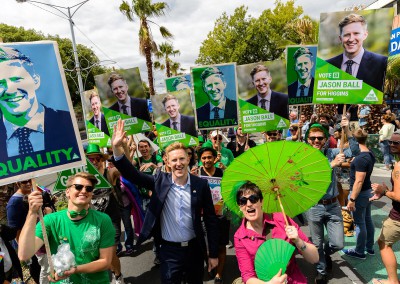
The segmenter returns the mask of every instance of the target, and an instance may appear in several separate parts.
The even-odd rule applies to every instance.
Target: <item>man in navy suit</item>
[[[204,70],[200,76],[203,83],[203,91],[207,94],[209,98],[209,102],[197,109],[197,117],[200,126],[200,122],[205,121],[219,119],[230,119],[225,126],[236,125],[237,123],[237,102],[228,98],[224,93],[227,86],[224,75],[220,69],[216,67],[209,67]]]
[[[115,165],[123,177],[141,187],[145,187],[152,190],[152,194],[149,206],[137,244],[138,246],[153,235],[157,243],[161,244],[159,251],[161,283],[181,283],[185,272],[187,283],[203,284],[204,257],[208,254],[208,270],[210,271],[218,265],[218,227],[210,190],[207,181],[188,173],[189,160],[185,146],[181,143],[176,142],[168,146],[165,151],[167,156],[167,164],[171,169],[171,173],[159,172],[155,175],[147,175],[138,171],[124,155],[124,145],[127,141],[123,121],[118,120],[112,139],[113,152],[115,160]],[[201,219],[202,215],[206,227],[208,244],[207,250]]]
[[[104,115],[101,111],[101,103],[99,95],[96,92],[92,92],[89,98],[93,114],[93,117],[88,121],[91,123],[96,127],[109,136],[110,135],[108,130],[106,121]]]
[[[163,122],[162,125],[169,127],[192,136],[197,137],[197,132],[195,126],[195,120],[193,117],[180,114],[179,110],[180,106],[178,101],[176,97],[172,95],[168,95],[164,97],[162,102],[165,110],[168,114],[170,118]]]
[[[309,49],[305,47],[301,47],[297,49],[293,56],[294,62],[294,69],[297,74],[297,80],[288,86],[288,92],[289,100],[294,102],[290,104],[296,104],[297,102],[306,103],[312,103],[313,90],[314,84],[314,79],[312,76],[312,70],[314,66],[314,62],[313,55]]]
[[[383,91],[385,75],[387,64],[387,57],[368,51],[363,48],[363,41],[368,37],[367,22],[363,16],[356,14],[350,14],[343,19],[339,24],[340,34],[339,39],[344,49],[343,53],[326,61],[334,66],[343,70],[373,87],[381,91]]]
[[[112,92],[117,99],[117,102],[112,105],[109,109],[134,117],[147,121],[151,121],[148,110],[147,101],[144,99],[135,98],[128,95],[128,85],[125,79],[119,74],[113,72],[108,80],[108,84]]]
[[[256,88],[258,93],[247,101],[252,104],[264,109],[281,117],[288,119],[288,95],[270,90],[270,84],[272,80],[269,69],[263,65],[256,65],[250,73],[253,83]]]
[[[27,156],[31,156],[32,164],[37,159],[41,159],[40,168],[45,168],[79,159],[79,151],[71,116],[69,112],[61,110],[55,110],[40,103],[37,97],[37,93],[40,87],[40,75],[34,70],[34,65],[29,57],[21,52],[17,49],[9,47],[0,47],[0,163],[10,162],[15,163],[17,159],[21,159]],[[26,170],[21,168],[13,173],[7,173],[9,176],[19,174]],[[52,159],[51,155],[57,153],[58,158]],[[68,155],[60,154],[67,150],[70,150]],[[49,94],[49,96],[57,96],[57,94]]]

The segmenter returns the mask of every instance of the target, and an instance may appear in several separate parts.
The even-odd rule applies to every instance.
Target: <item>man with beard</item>
[[[241,125],[239,125],[236,130],[236,134],[235,139],[234,139],[227,144],[227,148],[232,152],[235,158],[243,153],[248,150],[248,149],[256,146],[256,143],[252,140],[248,138],[248,134],[243,134]]]
[[[168,119],[161,124],[173,129],[187,134],[193,136],[197,137],[197,132],[195,126],[195,121],[194,117],[183,115],[179,112],[180,105],[176,97],[172,95],[168,95],[164,97],[162,102],[165,110],[169,115],[169,119]]]
[[[326,148],[326,142],[329,136],[327,129],[320,124],[312,124],[306,134],[306,139],[311,146],[322,151],[328,159],[332,168],[332,180],[324,196],[319,200],[317,204],[310,208],[306,213],[312,239],[313,242],[318,249],[319,257],[319,261],[316,268],[318,273],[315,280],[316,284],[328,283],[327,274],[327,270],[332,270],[332,260],[330,255],[337,251],[342,249],[344,245],[344,233],[341,209],[338,198],[337,176],[336,169],[340,167],[345,160],[345,156],[349,158],[359,153],[359,147],[348,128],[349,123],[347,117],[343,115],[341,123],[342,128],[345,128],[350,144],[350,148],[345,149],[341,154],[339,148]],[[324,243],[324,227],[328,234],[328,241]]]
[[[284,118],[288,119],[288,96],[285,94],[277,92],[271,90],[270,86],[272,79],[269,69],[263,65],[258,65],[254,67],[250,73],[252,80],[253,84],[257,90],[257,94],[248,100],[246,101],[259,107],[277,115]]]

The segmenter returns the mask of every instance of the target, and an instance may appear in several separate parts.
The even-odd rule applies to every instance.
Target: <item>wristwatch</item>
[[[386,196],[386,194],[389,190],[386,188],[383,193],[384,196]]]
[[[352,202],[355,202],[356,200],[352,198],[350,198],[348,199]]]

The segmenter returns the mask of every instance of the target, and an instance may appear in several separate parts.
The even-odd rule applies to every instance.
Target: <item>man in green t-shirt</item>
[[[50,247],[51,253],[55,254],[60,244],[68,242],[75,257],[76,265],[67,271],[63,272],[62,276],[55,274],[53,279],[59,283],[84,283],[109,284],[109,278],[106,270],[110,268],[112,256],[114,252],[114,239],[115,231],[109,216],[104,213],[94,210],[89,209],[94,187],[97,182],[96,177],[91,174],[82,172],[70,177],[67,181],[66,195],[68,199],[68,209],[56,212],[45,216],[44,220]],[[20,238],[18,255],[21,260],[29,259],[44,243],[42,231],[40,223],[36,224],[38,213],[43,204],[41,192],[36,190],[31,193],[28,198],[29,204],[29,210],[25,224],[20,234]]]

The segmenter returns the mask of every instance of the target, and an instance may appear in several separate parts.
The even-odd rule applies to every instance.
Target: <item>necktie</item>
[[[95,125],[97,128],[101,128],[99,126],[99,120],[97,120],[95,121]]]
[[[68,209],[68,213],[69,213],[71,218],[75,218],[79,216],[83,216],[82,217],[86,216],[86,215],[88,211],[85,209],[82,210],[78,212],[79,211],[69,210]]]
[[[15,137],[17,137],[19,141],[19,154],[29,154],[33,152],[34,152],[33,147],[29,139],[30,133],[34,131],[33,130],[25,127],[20,127],[22,128],[19,128],[14,132],[12,136]]]
[[[122,111],[122,113],[128,115],[127,108],[127,106],[126,105],[122,105],[121,107]]]
[[[175,130],[179,130],[177,128],[177,122],[173,121],[175,122],[172,122],[172,126],[174,127],[171,127]]]
[[[266,99],[262,99],[260,100],[261,106],[261,108],[265,110],[266,110],[266,104],[267,100]]]
[[[214,119],[219,119],[220,118],[219,113],[220,108],[218,107],[214,107],[212,111],[214,112]]]
[[[305,85],[301,85],[300,88],[300,97],[306,96],[305,95],[304,89],[307,87]]]
[[[350,60],[346,61],[347,66],[346,68],[346,72],[351,75],[352,75],[352,66],[354,62],[353,60]]]

